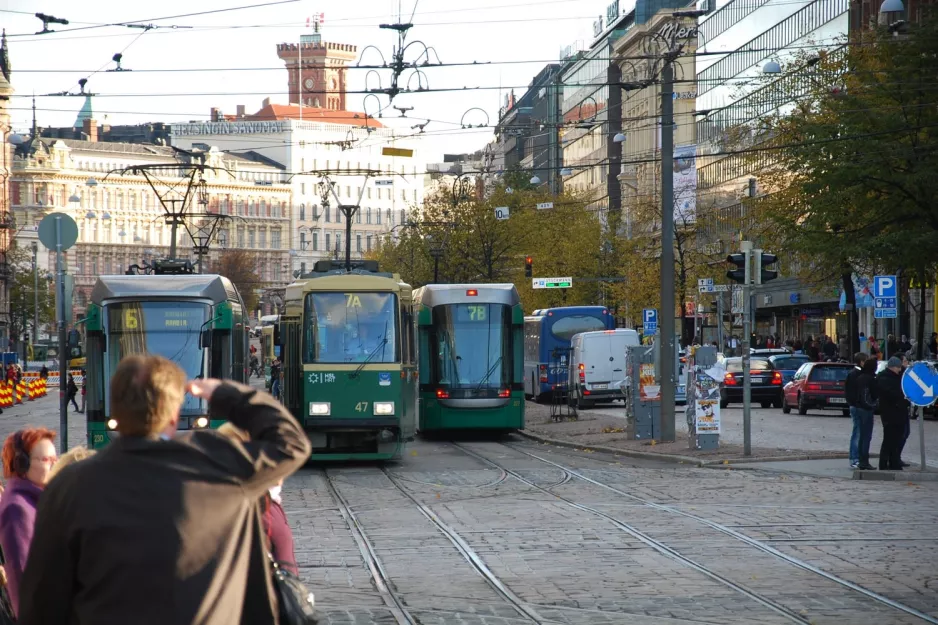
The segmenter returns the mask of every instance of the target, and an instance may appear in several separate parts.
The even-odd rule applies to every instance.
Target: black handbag
[[[315,625],[319,622],[316,617],[314,595],[302,582],[297,576],[280,566],[269,552],[268,556],[272,569],[273,581],[279,607],[279,620],[281,625]]]

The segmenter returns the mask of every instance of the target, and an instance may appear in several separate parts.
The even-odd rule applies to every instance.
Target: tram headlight
[[[208,427],[209,423],[209,419],[205,416],[196,418],[195,423],[195,428],[204,428]]]
[[[374,415],[394,415],[395,407],[393,402],[374,402]]]
[[[310,402],[309,415],[312,416],[326,416],[330,415],[331,411],[331,404],[328,402]]]
[[[106,424],[108,429],[111,430],[116,430],[118,424],[117,420],[112,418],[108,420]]]

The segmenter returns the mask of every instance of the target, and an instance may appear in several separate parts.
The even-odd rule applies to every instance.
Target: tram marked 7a
[[[510,430],[524,429],[523,347],[524,313],[514,284],[465,285],[429,285],[414,291],[415,315],[417,319],[420,361],[420,399],[419,431],[424,432],[463,429],[487,429]]]
[[[414,437],[416,425],[417,373],[412,312],[412,289],[395,274],[379,273],[377,263],[370,261],[358,262],[350,272],[337,268],[329,261],[318,261],[311,272],[286,288],[284,312],[281,316],[277,342],[283,348],[283,402],[303,426],[313,446],[312,460],[386,460],[401,457],[404,442]]]
[[[109,382],[121,359],[132,354],[153,354],[163,356],[177,363],[189,378],[214,377],[246,382],[248,340],[243,300],[231,281],[222,275],[120,275],[100,276],[93,289],[86,319],[86,336],[87,376],[85,380],[88,448],[101,448],[117,436],[117,422],[110,413]],[[206,401],[187,395],[180,414],[179,430],[219,427],[223,421],[210,421]]]

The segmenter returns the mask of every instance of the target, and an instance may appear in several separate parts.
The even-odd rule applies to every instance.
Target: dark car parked
[[[780,371],[776,370],[768,359],[752,357],[750,361],[750,395],[751,401],[760,403],[763,408],[782,406],[782,375]],[[743,403],[743,396],[744,376],[741,357],[732,357],[725,360],[726,372],[721,387],[721,407],[725,407],[731,403]]]
[[[845,382],[848,375],[854,368],[854,364],[844,363],[831,363],[809,362],[800,367],[791,381],[784,388],[782,411],[787,414],[796,406],[800,415],[805,415],[809,409],[829,409],[841,410],[844,416],[850,416],[845,395]]]

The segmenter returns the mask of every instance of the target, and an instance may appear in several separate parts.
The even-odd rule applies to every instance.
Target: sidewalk
[[[848,456],[847,452],[818,450],[805,450],[782,448],[752,447],[752,456],[744,456],[742,445],[722,443],[718,449],[705,451],[690,448],[686,435],[679,431],[676,442],[665,443],[627,439],[622,411],[614,409],[602,413],[593,411],[581,412],[578,420],[551,422],[549,406],[526,403],[525,430],[518,434],[543,442],[583,449],[589,449],[634,457],[649,458],[702,466],[727,464],[832,459],[841,459],[846,467]],[[679,420],[683,419],[683,407],[680,407]]]

